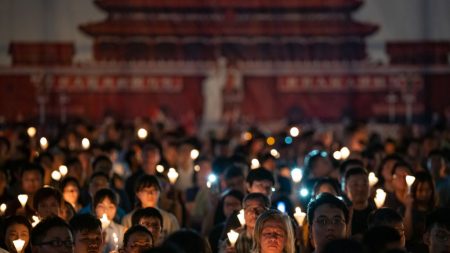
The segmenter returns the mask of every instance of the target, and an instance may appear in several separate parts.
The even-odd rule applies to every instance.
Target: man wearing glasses
[[[74,244],[73,237],[70,226],[62,219],[58,217],[51,217],[41,221],[32,231],[31,236],[31,242],[33,253],[74,253]]]
[[[104,241],[102,232],[102,228],[100,220],[90,214],[78,214],[71,219],[69,223],[72,229],[74,239],[75,253],[100,253],[103,251]]]
[[[315,252],[321,252],[328,242],[338,239],[342,239],[347,237],[347,228],[349,221],[349,211],[345,203],[330,193],[321,193],[317,198],[309,203],[307,214],[311,242],[315,249]]]
[[[446,253],[450,252],[450,208],[438,208],[427,216],[426,221],[426,231],[424,235],[424,243],[429,247],[429,253]]]

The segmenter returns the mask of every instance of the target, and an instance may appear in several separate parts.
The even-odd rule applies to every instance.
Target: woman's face
[[[416,200],[420,202],[427,202],[431,199],[432,195],[432,187],[430,183],[428,182],[422,182],[418,184],[416,191]]]
[[[104,198],[101,202],[99,202],[95,208],[96,215],[99,219],[100,218],[104,215],[102,214],[106,214],[109,220],[113,220],[116,214],[117,208],[115,204],[108,198]]]
[[[16,252],[15,249],[13,242],[14,240],[21,239],[25,241],[24,248],[24,250],[27,246],[29,242],[29,231],[27,227],[25,225],[21,224],[13,224],[6,229],[5,239],[5,243],[7,247],[7,249],[11,252]]]
[[[76,186],[76,185],[72,183],[68,183],[65,187],[63,191],[63,194],[64,200],[74,205],[77,203],[79,195],[79,190]]]
[[[148,207],[155,207],[157,206],[160,194],[160,192],[156,187],[152,186],[150,187],[146,187],[139,190],[136,195],[139,200],[140,201],[143,208]]]
[[[230,195],[225,197],[223,205],[223,211],[226,218],[227,216],[227,218],[235,211],[237,211],[241,209],[242,208],[242,204],[240,200]]]
[[[269,220],[264,223],[263,228],[261,232],[261,239],[260,237],[261,245],[261,253],[282,253],[286,245],[287,235],[281,221]]]

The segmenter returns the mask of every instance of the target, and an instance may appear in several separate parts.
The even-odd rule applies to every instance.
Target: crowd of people
[[[35,253],[45,252],[108,253],[166,252],[183,253],[310,253],[349,252],[381,253],[385,252],[440,253],[450,252],[450,132],[446,124],[412,127],[397,125],[395,134],[371,131],[367,123],[350,123],[337,127],[297,124],[272,132],[256,127],[233,129],[219,135],[196,136],[175,125],[169,126],[149,120],[137,120],[129,124],[107,117],[101,124],[95,124],[79,119],[63,125],[33,128],[29,123],[3,124],[0,129],[0,252]]]

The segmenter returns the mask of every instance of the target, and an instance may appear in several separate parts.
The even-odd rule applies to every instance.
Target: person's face
[[[109,181],[104,177],[102,176],[97,176],[92,179],[89,185],[89,191],[92,197],[96,195],[95,194],[98,190],[106,188],[108,188]]]
[[[322,248],[330,241],[347,237],[346,236],[346,226],[344,214],[340,209],[335,207],[328,204],[325,204],[320,206],[315,210],[313,223],[311,226],[311,235],[312,243],[316,249]]]
[[[265,211],[267,210],[263,203],[262,202],[258,200],[253,199],[251,200],[247,200],[244,204],[244,215],[245,223],[248,228],[253,229],[255,226],[256,220],[259,216],[261,214]]]
[[[32,171],[28,171],[24,172],[21,180],[22,190],[27,194],[33,195],[39,188],[41,188],[43,183],[41,174],[37,171],[33,170]]]
[[[153,242],[151,236],[142,232],[132,233],[125,247],[125,252],[128,253],[137,253],[153,247]]]
[[[46,218],[52,216],[57,216],[61,214],[61,207],[57,200],[53,197],[49,197],[49,198],[44,199],[38,203],[37,204],[37,212],[40,218]]]
[[[137,198],[139,199],[141,203],[143,208],[148,207],[155,207],[157,206],[160,194],[160,192],[156,187],[152,186],[150,187],[146,187],[139,190],[136,194]]]
[[[117,208],[115,204],[108,198],[104,198],[101,202],[99,202],[95,208],[96,215],[98,218],[102,218],[103,214],[106,214],[109,220],[113,220],[116,214]]]
[[[63,190],[63,194],[64,200],[74,205],[75,204],[77,203],[79,195],[79,189],[72,183],[70,183],[66,185],[66,186]]]
[[[141,225],[148,229],[151,233],[155,242],[158,242],[161,233],[162,227],[162,225],[160,221],[157,217],[144,217],[139,220],[139,225]]]
[[[254,180],[252,184],[248,186],[248,189],[247,189],[249,193],[261,193],[269,197],[271,196],[272,192],[272,187],[273,185],[271,181],[269,180],[261,180],[263,181]]]
[[[264,223],[263,228],[261,232],[261,239],[260,237],[261,245],[261,253],[282,253],[286,243],[287,236],[282,224],[278,221],[273,220],[269,220]]]
[[[223,210],[225,217],[229,217],[234,211],[237,211],[241,209],[242,208],[242,204],[240,200],[234,197],[229,195],[224,198],[223,205]]]
[[[315,161],[314,166],[312,169],[312,173],[314,177],[314,178],[318,178],[328,176],[331,172],[333,168],[332,169],[332,165],[329,159],[325,158],[321,157],[323,158],[318,158],[316,162]]]
[[[25,241],[24,248],[24,249],[28,246],[30,236],[28,228],[25,225],[21,224],[14,224],[9,226],[6,230],[5,237],[5,242],[7,249],[11,252],[16,252],[15,247],[13,243],[14,240],[21,239]]]
[[[145,166],[150,165],[150,166],[154,166],[160,162],[160,153],[158,149],[154,148],[155,149],[150,149],[143,153],[143,161],[145,162]]]
[[[33,252],[36,253],[73,253],[74,251],[72,233],[65,227],[54,227],[49,230],[44,238],[38,244],[40,245],[33,245]]]
[[[75,234],[75,252],[78,253],[100,253],[102,252],[103,242],[102,232],[101,228],[97,228],[96,230],[88,230],[80,231]]]
[[[331,185],[327,183],[325,183],[321,185],[320,186],[315,194],[316,196],[320,194],[321,193],[328,193],[332,194],[336,196],[337,194],[336,190]]]
[[[369,197],[369,185],[368,178],[366,175],[362,174],[359,174],[351,176],[347,179],[346,186],[346,192],[351,201],[357,203],[362,203],[367,201]]]
[[[396,161],[397,160],[387,160],[382,168],[381,174],[385,181],[390,182],[392,179],[392,174],[393,166],[395,165]]]
[[[238,176],[236,177],[235,177],[228,179],[225,181],[226,187],[227,188],[240,191],[240,192],[245,193],[245,178],[242,176]]]
[[[407,189],[406,176],[408,175],[408,171],[407,168],[403,167],[397,167],[395,171],[395,173],[392,178],[393,185],[396,190],[405,190]]]
[[[428,245],[429,251],[431,253],[446,253],[450,252],[450,230],[447,229],[441,226],[435,225],[434,225],[429,232],[427,232],[424,236],[424,242]]]
[[[432,195],[432,187],[429,182],[422,182],[418,184],[416,191],[416,200],[420,202],[424,203],[428,202],[431,199]]]

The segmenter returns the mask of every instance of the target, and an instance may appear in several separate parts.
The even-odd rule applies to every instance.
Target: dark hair
[[[137,233],[143,233],[149,235],[152,240],[152,246],[155,244],[152,233],[146,228],[144,226],[138,225],[134,225],[128,229],[125,233],[123,239],[123,246],[126,247],[130,238],[132,234]]]
[[[6,245],[5,238],[7,229],[11,226],[17,224],[24,225],[27,229],[29,233],[31,236],[32,226],[29,221],[25,216],[19,215],[15,215],[9,217],[5,219],[4,223],[2,225],[1,234],[2,238],[0,238],[0,247],[7,248]],[[30,242],[27,247],[25,252],[27,252],[31,251]]]
[[[379,253],[384,252],[387,248],[388,244],[395,242],[401,242],[401,236],[397,230],[391,227],[387,226],[378,226],[370,228],[364,235],[363,238],[363,243],[367,253]]]
[[[320,194],[308,204],[307,213],[308,223],[311,227],[311,225],[314,219],[315,214],[315,210],[319,207],[323,205],[330,205],[339,209],[343,212],[345,220],[345,223],[348,224],[349,220],[349,212],[348,208],[344,202],[332,194],[324,192]]]
[[[265,195],[261,193],[250,193],[244,197],[243,202],[243,206],[247,201],[252,200],[257,200],[263,203],[264,207],[268,208],[266,209],[270,208],[271,202],[270,204],[270,199]]]
[[[61,182],[60,187],[60,191],[63,192],[65,187],[70,184],[74,184],[78,189],[80,192],[81,188],[77,179],[73,177],[68,176],[70,177],[65,177]]]
[[[364,164],[361,160],[357,159],[348,159],[346,160],[340,164],[339,169],[340,175],[344,176],[349,169],[355,167],[363,167],[364,165]]]
[[[185,253],[210,253],[212,252],[208,241],[197,232],[191,229],[180,229],[167,237],[163,245],[170,243],[175,245],[184,250]]]
[[[34,163],[27,163],[22,165],[20,173],[20,178],[22,178],[25,173],[26,172],[37,171],[40,175],[43,181],[44,175],[45,173],[43,168],[40,164]]]
[[[69,222],[73,232],[73,234],[75,237],[77,232],[90,231],[95,231],[99,229],[101,230],[102,228],[100,220],[94,216],[86,213],[87,214],[78,214],[73,217]]]
[[[145,174],[138,178],[138,179],[135,185],[135,193],[139,192],[140,191],[144,188],[154,187],[159,191],[161,191],[161,186],[159,181],[157,177],[153,175],[149,175]]]
[[[242,168],[237,165],[232,165],[228,167],[227,168],[224,172],[224,179],[227,180],[238,177],[244,177],[244,175],[243,168]]]
[[[108,182],[110,179],[110,178],[106,173],[99,171],[96,172],[94,172],[90,177],[90,182],[92,182],[94,178],[99,177],[103,177],[107,179]]]
[[[349,177],[356,175],[361,175],[368,176],[368,173],[364,168],[360,167],[353,167],[355,168],[350,168],[350,169],[346,171],[344,178],[345,179],[345,183],[347,182]]]
[[[72,231],[70,226],[62,219],[56,216],[52,216],[41,221],[33,228],[31,235],[31,242],[32,246],[39,245],[45,237],[50,229],[57,227],[59,227],[66,228],[72,235]]]
[[[224,203],[225,199],[230,196],[235,198],[239,200],[242,203],[244,197],[243,193],[237,190],[229,189],[223,192],[217,206],[214,217],[214,224],[217,224],[226,220],[226,219],[225,215],[223,211]]]
[[[432,192],[431,197],[427,204],[427,208],[431,211],[432,210],[436,207],[437,197],[435,184],[433,179],[431,175],[426,171],[422,171],[415,174],[415,180],[412,186],[411,187],[411,192],[413,199],[416,199],[417,195],[417,191],[419,184],[426,183],[430,184],[431,192]],[[416,201],[414,201],[414,204],[416,204]]]
[[[100,168],[100,170],[96,170],[98,169],[96,168],[100,162],[108,162],[108,168],[105,168],[105,171],[111,171],[112,169],[112,162],[108,156],[104,155],[100,155],[95,158],[92,164],[93,171],[103,171],[103,168]]]
[[[117,194],[112,190],[107,188],[103,188],[105,189],[101,189],[96,192],[93,199],[93,204],[92,208],[95,209],[97,205],[105,199],[108,198],[117,208],[119,203]]]
[[[363,245],[359,242],[355,240],[349,239],[337,239],[331,241],[327,243],[321,253],[360,253],[364,252]]]
[[[43,201],[52,197],[55,198],[61,208],[63,206],[64,200],[62,195],[60,191],[54,188],[50,187],[44,187],[37,190],[33,197],[33,207],[36,211],[38,208],[39,203]]]
[[[392,175],[394,175],[396,171],[399,167],[406,167],[408,172],[408,174],[412,174],[413,172],[412,173],[412,168],[410,164],[404,161],[399,161],[395,163],[392,170]]]
[[[403,158],[398,154],[391,154],[389,155],[388,155],[381,161],[380,166],[378,172],[378,174],[382,175],[381,174],[382,170],[385,164],[389,161],[393,160],[397,162],[399,161],[403,161]]]
[[[148,208],[144,208],[136,210],[133,214],[131,219],[132,221],[132,225],[139,225],[139,221],[143,218],[149,218],[153,217],[158,219],[160,222],[161,227],[163,227],[163,218],[159,210],[155,208],[151,207],[146,207]]]
[[[314,184],[313,189],[314,195],[319,190],[322,185],[327,184],[329,185],[336,191],[337,195],[341,195],[341,189],[338,180],[334,178],[326,177],[324,178],[319,178]]]
[[[443,227],[448,230],[450,230],[450,208],[446,207],[439,207],[434,210],[427,215],[426,220],[426,231],[430,231],[434,225],[437,225]]]
[[[311,151],[305,156],[304,161],[304,167],[305,171],[310,172],[314,166],[317,160],[321,158],[326,158],[328,157],[328,153],[326,151],[322,151],[316,149]]]
[[[256,169],[250,170],[247,176],[246,181],[251,185],[252,185],[254,181],[262,181],[266,180],[271,182],[273,186],[275,183],[275,182],[273,174],[268,170],[264,168],[261,167]]]
[[[402,216],[393,209],[385,207],[383,208],[377,209],[372,212],[369,216],[368,219],[368,223],[369,227],[382,226],[384,225],[396,223],[403,222],[403,220]]]

